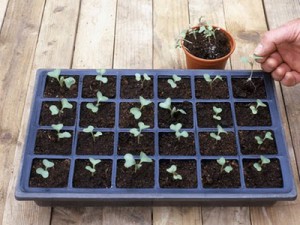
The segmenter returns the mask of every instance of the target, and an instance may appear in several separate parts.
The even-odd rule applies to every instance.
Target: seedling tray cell
[[[222,204],[231,203],[250,204],[254,202],[260,204],[283,200],[295,200],[296,192],[275,93],[273,81],[268,74],[261,71],[253,71],[253,83],[247,81],[251,71],[198,70],[107,70],[103,76],[108,78],[108,84],[95,83],[96,70],[61,70],[61,75],[75,78],[76,83],[70,90],[57,88],[52,91],[48,84],[54,85],[46,74],[54,69],[39,69],[37,75],[31,111],[18,184],[15,195],[18,200],[33,200],[40,205],[57,205],[72,202],[94,205],[150,204],[218,202]],[[147,111],[142,111],[145,124],[150,124],[149,128],[142,132],[141,144],[137,144],[137,139],[128,132],[132,128],[137,128],[137,122],[129,112],[130,108],[139,106],[139,95],[152,101]],[[154,162],[142,164],[143,173],[130,175],[124,165],[124,155],[131,152],[138,161],[140,151],[145,152]],[[52,118],[49,110],[51,104],[60,105],[61,98],[66,98],[74,106],[68,117]],[[56,134],[51,125],[55,122],[64,123],[66,119],[70,119],[61,131],[69,131],[72,136],[64,146],[59,146],[66,141],[61,139],[56,144],[51,143],[51,136]],[[58,176],[54,183],[47,183],[45,179],[35,173],[35,169],[42,165],[43,158],[55,163],[55,167],[49,170],[49,174]],[[186,115],[180,114],[173,118],[168,116],[169,112],[158,105],[168,97],[172,97],[171,105],[185,110]],[[97,90],[101,90],[109,99],[100,103],[99,113],[94,114],[86,108],[86,103],[95,103]],[[90,173],[83,167],[90,157],[102,160],[98,168],[100,172],[93,177],[89,177]],[[178,122],[182,123],[182,130],[189,133],[188,139],[177,139],[169,126]],[[102,136],[91,145],[92,138],[82,131],[91,123],[91,118],[96,131],[102,132]],[[180,80],[177,88],[169,89],[167,80],[174,74],[182,78],[184,91],[180,90]],[[262,155],[272,162],[262,166],[261,173],[252,174],[254,170],[253,164],[260,161]],[[259,146],[256,142],[255,135],[262,137],[270,131],[274,141]],[[182,181],[173,179],[166,169],[174,164],[178,165],[177,172],[182,175]],[[216,141],[210,137],[210,133],[218,133],[217,125],[221,125],[228,134],[222,134],[222,140]],[[233,171],[229,173],[223,172],[216,160],[225,157],[226,165],[232,165]],[[145,81],[142,85],[135,80],[135,73],[148,74],[152,81]],[[224,118],[219,121],[212,118],[214,105],[225,109],[219,114]],[[256,104],[259,98],[267,107],[258,107],[257,115],[252,114],[249,107]],[[210,86],[204,79],[204,74],[209,74],[212,79],[220,75],[224,81],[216,80]],[[275,184],[267,182],[275,177],[279,181]],[[81,187],[77,187],[81,180],[86,183]],[[260,183],[262,177],[267,178],[266,182]],[[262,176],[268,168],[272,171]],[[85,187],[93,181],[93,187]],[[268,154],[268,148],[274,149]],[[47,117],[51,117],[48,122]]]

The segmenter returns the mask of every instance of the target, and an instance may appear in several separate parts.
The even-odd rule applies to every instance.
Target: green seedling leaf
[[[187,114],[184,110],[180,109],[176,110],[176,112],[179,112],[183,114]],[[175,106],[174,108],[176,109]]]
[[[254,114],[254,115],[258,113],[258,111],[256,107],[252,105],[250,107],[252,114]]]
[[[58,137],[59,139],[64,138],[70,138],[71,136],[72,135],[68,132],[64,132],[62,133],[58,133]]]
[[[141,116],[142,114],[139,108],[133,107],[135,108],[131,108],[130,111],[130,113],[133,114],[135,119],[138,120]]]
[[[141,108],[140,109],[144,108],[143,107],[148,105],[152,103],[152,101],[150,100],[148,100],[144,98],[141,96],[139,98],[141,104]]]
[[[123,165],[127,168],[128,168],[134,165],[136,165],[136,162],[132,154],[127,153],[127,154],[124,155],[125,164]]]
[[[219,75],[218,75],[212,80],[214,81],[218,79],[222,81],[223,80],[221,76]]]
[[[37,168],[36,171],[36,173],[40,175],[44,178],[48,178],[49,176],[49,172],[48,171],[43,169],[44,168]]]
[[[254,60],[263,59],[263,57],[255,55],[254,53],[252,56]]]
[[[226,162],[225,158],[223,157],[222,157],[218,159],[217,162],[219,165],[224,166]]]
[[[177,85],[172,79],[168,79],[167,82],[169,83],[172,88],[176,88],[177,86]]]
[[[83,132],[88,133],[92,133],[94,131],[94,127],[90,125],[88,127],[83,129]]]
[[[136,128],[132,128],[132,130],[131,128],[129,132],[135,136],[133,137],[136,137],[140,135],[142,133]]]
[[[258,136],[255,136],[255,138],[257,142],[259,145],[263,144],[263,139]]]
[[[46,169],[53,167],[54,167],[54,163],[46,159],[45,158],[42,162]]]
[[[246,64],[250,62],[249,61],[248,57],[244,56],[240,58],[241,62]]]
[[[60,111],[57,107],[58,106],[52,105],[49,107],[50,112],[51,110],[51,115],[58,115]]]
[[[105,84],[106,83],[108,82],[108,78],[104,77],[101,75],[97,75],[95,79],[98,81],[99,81]]]
[[[147,129],[151,126],[147,125],[146,125],[142,122],[140,122],[139,121],[138,126],[140,130],[141,131],[145,129]]]
[[[175,74],[173,75],[172,76],[172,77],[175,83],[176,82],[181,81],[181,77],[180,77]]]
[[[141,74],[140,73],[136,73],[135,76],[136,81],[141,81]]]
[[[257,104],[257,107],[255,108],[262,107],[267,107],[267,105],[263,103],[260,99],[258,99],[256,100]]]
[[[92,163],[93,167],[94,167],[102,161],[99,159],[88,158],[90,159],[88,160]]]
[[[210,133],[210,137],[211,137],[218,141],[221,140],[221,137],[218,135],[214,133]]]
[[[227,131],[226,131],[219,125],[217,125],[218,133],[219,134],[223,133],[227,133]]]
[[[213,111],[217,114],[221,113],[222,112],[222,108],[220,108],[213,106]]]
[[[221,120],[221,117],[219,116],[213,115],[213,118],[216,120]]]
[[[212,80],[209,74],[205,74],[203,75],[206,82],[211,83],[212,81]]]
[[[201,26],[199,29],[199,33],[201,33],[205,31],[206,30],[205,26]]]
[[[49,72],[46,74],[50,77],[55,78],[59,81],[59,76],[61,72],[61,70],[60,69],[56,69],[54,70]]]
[[[63,124],[52,124],[51,127],[58,132],[61,132],[59,131],[63,128]]]
[[[172,174],[176,172],[177,170],[177,166],[175,165],[171,165],[170,167],[166,169],[167,172]]]
[[[97,137],[102,136],[102,132],[99,131],[97,132],[92,136]]]
[[[98,111],[98,106],[96,106],[92,103],[88,103],[87,102],[86,107],[92,111],[93,113],[97,113]]]
[[[228,167],[227,165],[224,169],[224,170],[226,173],[230,173],[233,169],[230,165]]]
[[[268,132],[266,133],[264,138],[266,139],[273,140],[272,133],[270,132]]]
[[[173,174],[173,178],[176,180],[182,180],[182,176],[176,173],[177,174]]]
[[[178,138],[181,137],[187,138],[189,135],[187,131],[183,131],[181,132],[177,132],[175,133]]]
[[[260,156],[262,166],[264,164],[269,164],[270,163],[270,159],[267,158],[263,156]]]
[[[262,169],[260,164],[258,163],[254,163],[253,165],[256,170],[260,172]]]
[[[182,124],[180,123],[175,124],[177,125],[172,124],[170,125],[170,129],[176,132],[177,132],[182,128]]]
[[[149,76],[145,73],[143,75],[144,80],[148,80],[147,81],[151,80],[151,77]]]
[[[70,89],[72,85],[76,83],[76,80],[74,78],[70,77],[65,79],[64,78],[64,82],[67,88]]]
[[[62,109],[72,109],[73,107],[74,106],[70,103],[68,101],[66,98],[62,98],[64,99],[61,99]]]
[[[96,172],[96,169],[95,169],[90,166],[86,166],[85,169],[89,171],[93,174]]]
[[[98,104],[100,102],[104,102],[108,100],[108,97],[102,95],[102,94],[99,90],[97,93],[97,98],[98,102],[97,100]]]
[[[147,156],[144,152],[141,152],[140,155],[140,164],[144,162],[150,162],[148,163],[152,162],[152,159]]]
[[[167,109],[171,110],[171,98],[167,98],[164,102],[159,103],[159,107],[164,108],[162,109]]]

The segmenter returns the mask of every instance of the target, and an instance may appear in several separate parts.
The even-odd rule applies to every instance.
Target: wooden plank
[[[287,144],[298,192],[299,194],[299,170],[297,173],[297,165],[300,166],[300,160],[299,147],[300,141],[299,134],[300,136],[299,126],[300,122],[299,105],[299,88],[296,87],[290,88],[285,87],[276,82],[276,90],[279,102],[281,115],[286,136]],[[299,198],[293,202],[279,202],[273,206],[258,208],[251,208],[251,213],[252,223],[255,225],[270,224],[275,225],[284,223],[294,225],[299,224],[300,218],[300,201]],[[300,14],[299,1],[293,0],[285,1],[277,0],[265,0],[264,3],[266,15],[270,30],[271,29],[275,28],[294,18],[299,18]]]
[[[1,34],[1,30],[3,22],[5,15],[9,0],[0,0],[0,32]]]
[[[38,207],[31,202],[17,202],[14,198],[14,193],[16,178],[18,174],[18,169],[24,142],[25,135],[30,108],[35,77],[35,69],[42,67],[60,67],[69,68],[70,66],[73,53],[73,45],[75,38],[75,30],[77,21],[79,6],[79,0],[50,0],[45,6],[44,14],[40,33],[38,43],[34,57],[33,67],[31,69],[32,61],[27,60],[33,58],[30,54],[20,50],[23,54],[21,59],[29,61],[19,63],[11,66],[10,71],[8,71],[8,75],[26,79],[22,84],[26,87],[29,82],[28,93],[26,100],[19,139],[15,154],[15,160],[11,159],[7,159],[6,166],[14,162],[13,167],[12,179],[10,181],[4,212],[3,224],[19,224],[21,220],[23,224],[50,224],[51,207]],[[33,38],[32,35],[34,26],[32,22],[42,17],[43,5],[44,4],[30,1],[24,1],[24,5],[21,0],[17,5],[23,9],[31,9],[32,11],[26,13],[30,19],[36,10],[39,16],[29,23],[26,19],[27,26],[31,25],[28,33],[24,33],[23,27],[14,30],[21,32],[13,43],[19,46],[12,46],[15,48],[25,46],[28,48],[34,49],[30,43],[19,44],[24,34],[24,40]],[[26,93],[25,89],[21,95],[18,88],[11,88],[11,96],[18,99]],[[3,119],[2,115],[2,125],[10,122],[18,118],[13,118]],[[14,116],[14,110],[5,112],[13,114],[13,115],[6,115],[6,117]],[[9,61],[2,65],[10,65]],[[22,15],[23,14],[17,11],[14,13]],[[15,107],[17,104],[11,104],[11,107]],[[22,115],[22,110],[20,110],[18,115]],[[60,21],[68,21],[68,23],[63,23]],[[23,87],[20,83],[17,87]],[[21,19],[14,21],[25,21]],[[36,36],[39,27],[37,26]],[[7,81],[8,89],[10,87]],[[20,100],[14,102],[19,103]]]
[[[75,68],[111,68],[113,63],[113,50],[115,25],[116,7],[116,0],[106,1],[108,0],[82,0],[81,5],[80,14],[78,24],[78,28],[76,36],[75,50],[72,67]],[[90,225],[94,224],[101,225],[103,220],[103,207],[94,208],[88,207],[77,208],[67,207],[54,207],[52,215],[52,224],[83,224]]]
[[[16,0],[11,0],[6,12],[6,16],[2,28],[0,38],[0,89],[0,116],[1,120],[0,129],[0,181],[0,223],[2,222],[6,201],[9,182],[13,170],[18,164],[14,164],[14,156],[21,120],[29,77],[27,76],[33,58],[44,6],[44,1],[40,1],[36,4],[29,0],[24,1]],[[6,6],[3,0],[0,7],[3,13]],[[23,19],[24,9],[28,10],[26,13],[27,17],[26,20]]]
[[[155,69],[186,68],[183,51],[180,49],[175,49],[175,39],[183,29],[189,26],[188,4],[188,0],[177,0],[179,1],[168,0],[162,1],[158,0],[153,0],[153,14],[154,16],[153,21],[154,45],[153,66]],[[153,207],[153,224],[157,225],[174,224],[201,224],[201,207]]]

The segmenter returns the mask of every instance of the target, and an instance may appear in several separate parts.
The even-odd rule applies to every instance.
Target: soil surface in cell
[[[46,83],[44,93],[44,97],[63,98],[76,98],[78,94],[78,83],[79,79],[78,76],[66,76],[62,75],[59,77],[63,76],[66,80],[66,78],[73,77],[76,81],[76,83],[71,86],[69,90],[65,85],[65,83],[64,82],[62,87],[61,87],[57,79],[51,77],[47,77],[46,79]]]
[[[159,150],[161,155],[196,155],[195,148],[194,134],[190,132],[188,137],[187,138],[181,137],[178,139],[175,134],[175,132],[170,133],[168,132],[163,132],[159,133]]]
[[[132,133],[126,132],[120,132],[119,134],[118,147],[118,154],[121,155],[125,155],[126,153],[130,153],[134,155],[139,155],[141,151],[145,153],[147,155],[154,155],[154,133],[148,132],[143,132],[138,143],[138,137],[134,137]]]
[[[116,80],[115,76],[109,76],[103,75],[108,79],[107,83],[103,83],[100,81],[95,80],[96,76],[85,76],[83,80],[83,84],[82,95],[83,98],[94,98],[97,96],[97,92],[100,91],[102,94],[103,95],[109,98],[115,98],[116,94]]]
[[[263,78],[252,78],[251,83],[249,80],[247,83],[247,79],[249,78],[232,78],[233,96],[236,98],[243,98],[260,99],[264,99],[267,97],[266,94],[264,82]]]
[[[203,78],[196,78],[195,81],[195,92],[196,98],[201,99],[228,99],[229,97],[228,88],[226,78],[222,77],[222,80],[217,79],[210,84]],[[215,76],[211,76],[211,79],[214,79]]]
[[[121,80],[121,98],[126,99],[138,99],[140,95],[141,96],[147,99],[152,98],[153,98],[153,76],[149,76],[151,77],[151,80],[147,81],[148,80],[143,81],[143,76],[140,78],[142,79],[141,81],[137,81],[135,78],[135,76],[123,76]]]
[[[173,79],[170,77],[168,78],[159,78],[158,81],[158,97],[164,99],[169,97],[172,99],[189,99],[192,97],[191,94],[191,90],[190,79],[186,78],[182,78],[181,80],[176,82],[177,87],[173,88],[171,86],[168,82],[168,79]]]

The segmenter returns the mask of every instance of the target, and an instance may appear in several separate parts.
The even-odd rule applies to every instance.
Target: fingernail
[[[262,44],[258,44],[258,45],[254,51],[254,54],[260,56],[263,54],[263,45]]]

